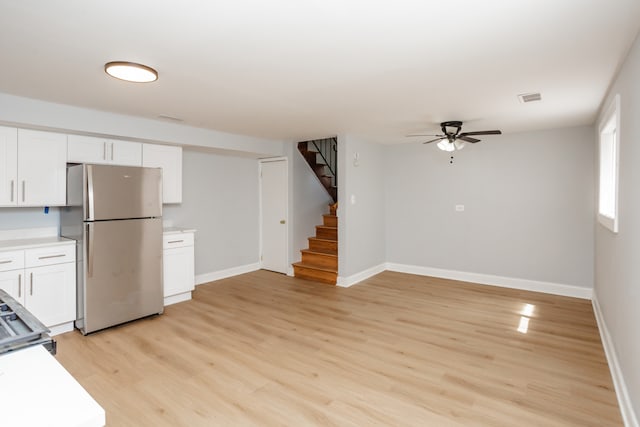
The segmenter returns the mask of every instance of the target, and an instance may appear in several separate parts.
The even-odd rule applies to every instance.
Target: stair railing
[[[311,141],[315,149],[320,155],[329,171],[329,174],[332,178],[333,186],[338,187],[337,162],[337,137],[332,138],[329,138]]]

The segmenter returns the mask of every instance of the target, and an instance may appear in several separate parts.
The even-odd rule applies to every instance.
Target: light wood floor
[[[621,418],[590,301],[386,272],[345,290],[264,271],[259,271],[197,287],[192,301],[167,307],[165,314],[85,337],[76,332],[58,336],[58,359],[106,410],[108,426],[326,426],[622,426]],[[522,317],[529,318],[527,333],[517,332]]]

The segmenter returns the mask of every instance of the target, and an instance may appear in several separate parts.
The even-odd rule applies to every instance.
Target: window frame
[[[618,233],[619,227],[619,188],[620,140],[620,95],[617,93],[611,102],[600,118],[598,129],[598,196],[597,215],[599,223],[614,233]],[[603,144],[606,137],[610,138],[613,133],[613,169],[613,188],[611,188],[613,200],[613,217],[601,212],[601,204],[603,189],[603,178],[602,174],[603,166],[603,157],[602,159]]]

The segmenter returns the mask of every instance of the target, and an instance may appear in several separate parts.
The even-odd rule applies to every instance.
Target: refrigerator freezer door
[[[78,323],[81,331],[85,334],[163,311],[162,242],[162,218],[153,218],[86,223],[84,233],[84,294],[80,302],[83,306],[80,312],[81,318]]]
[[[86,182],[85,201],[85,220],[90,221],[153,217],[158,217],[162,215],[162,176],[160,168],[148,168],[104,165],[85,165]]]

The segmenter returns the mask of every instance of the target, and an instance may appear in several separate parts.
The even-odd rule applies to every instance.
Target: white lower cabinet
[[[169,305],[175,303],[191,299],[191,293],[194,289],[195,284],[194,261],[194,231],[190,231],[170,232],[164,233],[163,244],[163,274],[165,305]]]
[[[25,301],[24,306],[37,318],[48,327],[74,321],[76,316],[75,281],[75,263],[65,263],[40,267],[25,269],[25,278],[28,278],[28,283],[25,283]]]
[[[76,278],[75,247],[74,243],[61,245],[32,246],[25,249],[0,251],[0,287],[21,304],[47,327],[61,327],[60,332],[72,329],[76,316]],[[65,324],[69,326],[60,326]]]

